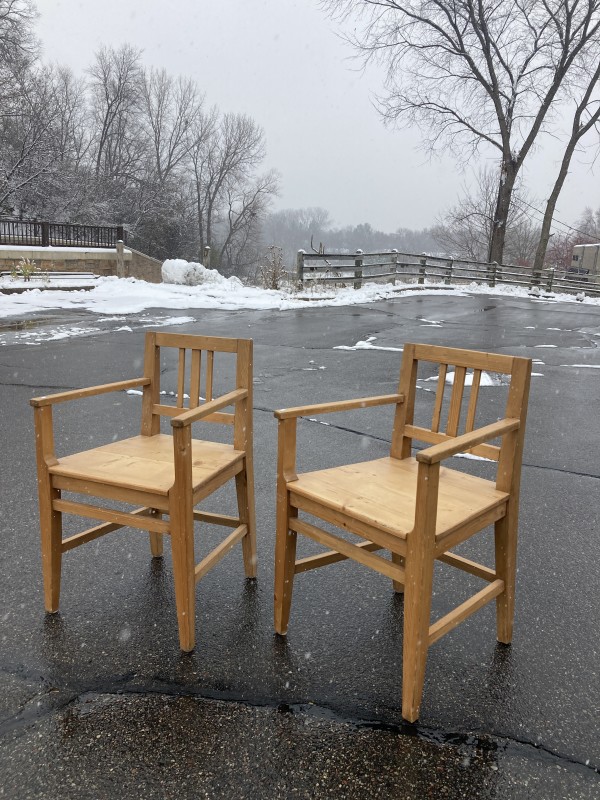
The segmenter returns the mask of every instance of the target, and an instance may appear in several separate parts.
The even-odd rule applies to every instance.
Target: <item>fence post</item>
[[[552,292],[553,281],[554,279],[555,273],[555,269],[553,268],[548,268],[547,275],[547,277],[546,288],[549,293]]]
[[[298,284],[300,288],[303,288],[304,278],[304,260],[305,252],[303,249],[299,249],[297,253],[296,275]]]
[[[43,247],[49,247],[50,243],[49,226],[49,222],[42,222],[41,225],[42,242],[41,245]]]
[[[391,271],[393,272],[392,279],[392,283],[395,287],[396,283],[397,264],[398,260],[398,250],[393,248],[391,259]]]
[[[125,272],[124,251],[124,244],[122,240],[118,240],[116,244],[116,273],[118,278],[125,278],[126,276]]]
[[[355,280],[353,286],[354,290],[362,288],[363,268],[363,252],[361,249],[357,249],[355,259],[355,269],[354,276]]]
[[[116,231],[116,233],[117,241],[121,240],[124,244],[125,237],[124,232],[124,227],[122,226],[117,226]]]
[[[529,288],[533,288],[535,286],[539,286],[541,282],[542,275],[541,270],[532,269],[531,280]]]
[[[426,273],[426,265],[427,259],[426,254],[422,254],[420,261],[418,284],[424,284]]]
[[[210,268],[211,252],[211,248],[207,244],[204,248],[203,259],[203,264],[206,268]]]
[[[445,284],[450,284],[451,282],[453,266],[453,260],[451,259],[447,261],[446,270],[445,281],[444,279]]]
[[[487,281],[489,286],[495,287],[496,281],[497,269],[498,265],[496,261],[489,263]]]

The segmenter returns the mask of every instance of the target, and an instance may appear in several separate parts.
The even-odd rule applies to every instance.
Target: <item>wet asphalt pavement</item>
[[[497,297],[455,297],[446,295],[403,298],[362,306],[281,312],[163,311],[106,319],[90,314],[55,313],[26,321],[5,320],[0,329],[2,547],[0,554],[0,797],[288,798],[600,798],[600,682],[599,678],[600,542],[600,414],[600,307]],[[271,633],[276,443],[275,408],[396,391],[401,354],[390,350],[335,350],[369,338],[378,347],[398,348],[408,340],[536,357],[532,386],[522,482],[516,624],[511,648],[496,643],[494,607],[489,605],[430,649],[421,717],[417,725],[402,723],[401,712],[402,601],[386,578],[349,562],[297,576],[288,637],[280,640]],[[60,615],[43,615],[31,396],[140,375],[144,331],[184,313],[197,321],[161,329],[255,339],[255,459],[259,560],[258,581],[245,581],[240,550],[235,549],[197,587],[197,646],[191,655],[179,653],[168,541],[163,561],[151,560],[146,533],[130,530],[114,533],[64,556]],[[321,418],[330,425],[299,421],[299,467],[304,470],[387,455],[391,430],[390,410],[377,408]],[[55,416],[57,452],[70,453],[137,432],[141,398],[117,393],[58,407]],[[441,615],[479,588],[475,579],[439,564],[434,588],[433,618]],[[492,563],[492,537],[486,532],[466,543],[461,553]],[[197,538],[199,558],[221,538],[224,532],[205,525]],[[206,510],[232,510],[235,496],[227,487],[207,502]],[[451,466],[491,477],[490,464],[462,459]],[[501,387],[487,387],[481,401],[489,399],[492,418],[499,416]],[[434,394],[422,390],[417,398],[430,415]],[[175,370],[163,374],[163,389],[175,389]]]

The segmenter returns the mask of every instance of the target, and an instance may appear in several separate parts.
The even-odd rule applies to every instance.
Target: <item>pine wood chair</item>
[[[498,641],[508,644],[512,638],[520,476],[531,367],[530,359],[428,345],[407,344],[404,349],[398,394],[286,409],[274,412],[279,421],[275,585],[275,630],[282,635],[287,633],[294,576],[302,572],[350,558],[391,578],[395,591],[404,591],[402,715],[412,723],[419,717],[428,647],[495,597]],[[390,457],[302,474],[296,474],[296,418],[389,404],[396,406]],[[430,619],[433,569],[437,559],[484,580],[487,586],[432,625]],[[505,416],[497,422],[474,428],[481,376],[483,370],[510,376]],[[414,425],[418,361],[434,362],[440,369],[430,428]],[[452,548],[493,523],[495,527],[495,570],[450,552]],[[441,466],[442,461],[456,454],[468,452],[498,461],[495,483]],[[331,549],[322,554],[296,560],[297,533]],[[332,534],[299,517],[301,511],[362,538],[357,544]],[[444,404],[445,381],[449,366],[455,366],[454,381],[449,403]],[[413,439],[432,444],[411,457]],[[463,401],[467,371],[472,382],[468,403]],[[463,405],[466,409],[465,433],[458,434]],[[373,553],[381,548],[391,552],[391,561]],[[442,409],[447,409],[446,431],[441,433]],[[489,442],[501,438],[499,447]]]
[[[252,450],[252,340],[147,332],[143,377],[31,399],[35,420],[43,575],[46,611],[58,612],[62,554],[119,528],[130,527],[149,531],[152,556],[162,556],[163,534],[170,534],[180,644],[183,651],[192,651],[195,641],[195,584],[240,540],[242,545],[246,577],[256,577],[256,545]],[[54,404],[143,386],[141,434],[72,455],[56,457],[53,436],[52,411]],[[194,521],[226,526],[235,530],[196,566],[194,551]],[[195,511],[195,506],[232,478],[236,483],[238,517]],[[177,348],[178,356],[176,405],[161,403],[160,382],[161,348]],[[235,354],[235,390],[213,398],[214,363],[217,352]],[[192,439],[192,422],[200,421],[233,425],[233,445]],[[62,538],[62,514],[70,514],[103,521],[98,525],[68,538]],[[61,497],[63,491],[140,506],[130,513]],[[189,375],[189,406],[185,407],[186,351],[191,351]],[[163,416],[171,417],[172,435],[160,433],[160,421]],[[205,402],[200,395],[203,350],[205,354]],[[233,404],[234,414],[220,411]]]

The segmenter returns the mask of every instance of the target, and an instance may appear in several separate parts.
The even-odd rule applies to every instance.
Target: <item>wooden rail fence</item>
[[[358,250],[353,254],[325,253],[308,253],[299,249],[297,259],[297,280],[300,287],[305,287],[311,283],[324,283],[351,284],[358,290],[365,282],[382,281],[395,284],[397,282],[422,285],[427,281],[444,284],[477,283],[493,287],[498,284],[521,286],[549,293],[559,292],[600,296],[600,276],[573,275],[547,267],[540,271],[521,266],[463,260],[412,254],[395,251],[368,253]]]
[[[34,247],[51,247],[116,248],[117,242],[121,241],[125,242],[126,233],[123,226],[95,226],[32,220],[25,220],[9,218],[0,218],[0,244],[7,245],[22,245]]]

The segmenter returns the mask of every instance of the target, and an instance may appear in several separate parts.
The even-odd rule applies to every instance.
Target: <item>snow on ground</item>
[[[83,310],[104,315],[122,315],[139,313],[150,308],[182,309],[267,310],[285,310],[312,307],[343,306],[368,303],[395,297],[447,293],[501,295],[517,297],[530,297],[526,288],[505,286],[490,287],[474,284],[449,286],[427,282],[419,289],[398,285],[367,283],[360,289],[346,288],[337,289],[313,287],[297,293],[241,285],[239,281],[226,280],[194,286],[170,284],[153,284],[131,278],[104,277],[98,279],[90,290],[72,291],[45,291],[41,288],[31,288],[21,294],[0,295],[0,317],[23,316],[31,313],[56,309]],[[532,298],[535,302],[579,302],[572,295],[558,294],[543,300]],[[586,298],[583,303],[600,305],[600,298]],[[2,279],[0,287],[13,285],[9,279]],[[425,324],[440,325],[436,320],[422,320]]]
[[[389,347],[373,345],[372,343],[378,337],[372,336],[365,340],[358,341],[354,346],[343,346],[345,345],[336,346],[332,349],[341,350],[353,351],[362,350],[374,350],[398,352],[403,352],[403,347]]]

